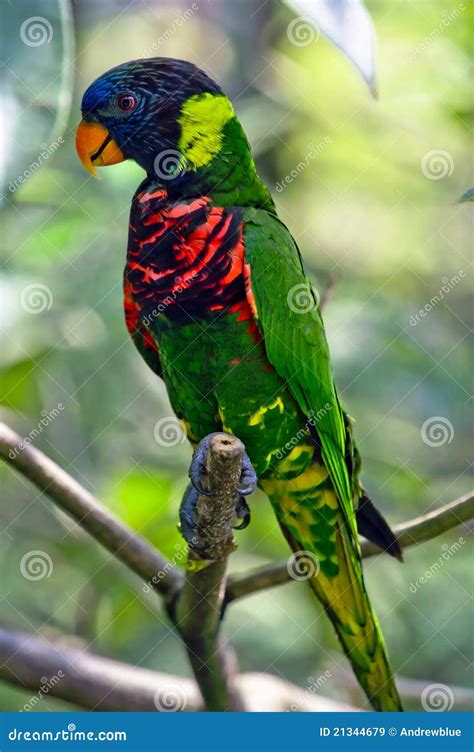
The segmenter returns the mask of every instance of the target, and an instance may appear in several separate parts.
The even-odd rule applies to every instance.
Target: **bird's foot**
[[[189,476],[192,484],[199,494],[211,496],[213,494],[202,486],[202,479],[207,475],[206,462],[210,442],[216,434],[214,433],[206,436],[199,444],[194,451],[189,471]],[[248,456],[244,452],[241,474],[239,484],[237,491],[240,495],[245,496],[249,495],[255,490],[257,483],[257,476]]]
[[[179,510],[180,530],[182,535],[190,548],[200,551],[203,547],[200,543],[200,539],[196,516],[196,508],[199,497],[199,493],[191,482],[186,489]]]
[[[198,500],[200,495],[213,496],[207,487],[207,472],[206,463],[210,442],[215,434],[209,434],[199,444],[194,452],[189,471],[191,483],[187,488],[183,497],[179,512],[181,532],[189,546],[198,551],[204,547],[200,543],[200,536],[196,517]],[[235,525],[234,529],[244,529],[249,525],[251,517],[250,510],[245,498],[255,490],[257,483],[257,476],[248,456],[244,453],[239,484],[236,490],[235,519],[241,523]]]
[[[239,487],[237,490],[240,495],[244,497],[254,492],[257,485],[257,475],[247,454],[244,451]],[[241,500],[245,503],[244,499]]]

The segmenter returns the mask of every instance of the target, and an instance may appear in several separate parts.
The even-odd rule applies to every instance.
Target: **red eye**
[[[136,98],[128,94],[124,94],[119,96],[117,100],[117,104],[120,109],[125,112],[131,111],[136,105]]]

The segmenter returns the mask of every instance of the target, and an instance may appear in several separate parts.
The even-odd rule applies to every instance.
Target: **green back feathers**
[[[344,417],[335,389],[328,346],[321,316],[309,281],[305,275],[297,247],[287,228],[275,217],[266,212],[249,209],[245,215],[245,256],[250,269],[250,286],[254,296],[259,325],[263,335],[269,360],[284,379],[303,412],[314,426],[320,441],[323,459],[339,498],[344,520],[350,530],[355,555],[358,555],[357,527],[352,498],[352,484],[345,461],[346,431]]]

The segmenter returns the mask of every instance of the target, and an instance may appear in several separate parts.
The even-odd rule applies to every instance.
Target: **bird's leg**
[[[207,477],[207,458],[210,441],[215,434],[209,434],[199,443],[194,452],[189,471],[191,483],[187,488],[183,497],[179,512],[181,529],[181,533],[189,545],[196,550],[200,549],[200,536],[197,521],[197,505],[200,495],[213,496],[208,488]],[[250,494],[255,490],[257,483],[257,476],[248,456],[244,453],[238,488],[236,490],[235,517],[242,522],[234,529],[245,529],[250,522],[250,510],[244,497]]]

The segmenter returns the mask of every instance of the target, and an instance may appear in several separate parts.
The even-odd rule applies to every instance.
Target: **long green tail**
[[[306,579],[329,615],[344,651],[351,662],[355,675],[376,711],[403,711],[391,670],[378,620],[371,606],[365,587],[360,560],[352,539],[343,522],[337,497],[328,479],[326,470],[321,466],[313,464],[304,472],[295,478],[263,480],[260,484],[270,498],[280,525],[295,555],[293,562],[295,578]]]

